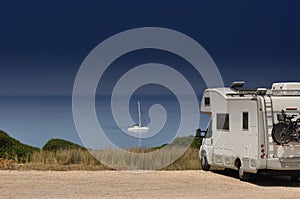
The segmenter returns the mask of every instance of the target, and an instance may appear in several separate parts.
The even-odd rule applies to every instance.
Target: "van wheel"
[[[201,164],[202,170],[207,171],[209,171],[210,167],[209,163],[208,165],[207,157],[206,156],[202,156],[204,157],[201,157]]]
[[[242,181],[250,181],[251,177],[251,174],[246,172],[245,173],[242,167],[243,166],[240,166],[238,167],[238,171],[239,179]]]

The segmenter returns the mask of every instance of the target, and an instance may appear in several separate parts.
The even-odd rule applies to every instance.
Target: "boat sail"
[[[140,101],[136,102],[138,103],[138,124],[135,124],[130,127],[127,129],[129,132],[138,133],[144,133],[148,132],[149,128],[146,126],[142,126],[141,115],[141,105]]]

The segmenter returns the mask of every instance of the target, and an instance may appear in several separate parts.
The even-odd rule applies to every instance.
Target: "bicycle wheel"
[[[279,144],[285,144],[289,142],[290,142],[291,138],[291,130],[289,129],[287,124],[283,123],[275,124],[272,130],[272,137],[275,142]]]

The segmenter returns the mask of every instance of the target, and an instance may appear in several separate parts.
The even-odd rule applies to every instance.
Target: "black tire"
[[[274,126],[272,130],[272,137],[274,141],[278,144],[287,144],[292,139],[290,129],[286,129],[288,128],[288,125],[284,123],[279,123],[275,125]]]
[[[199,160],[201,160],[201,164],[202,170],[207,171],[209,171],[210,167],[209,163],[208,165],[207,157],[205,155],[200,157],[202,158]]]
[[[294,183],[300,183],[299,176],[291,176],[290,181]]]
[[[238,169],[238,175],[240,180],[243,181],[250,181],[252,177],[252,175],[250,173],[244,172],[243,168],[241,167],[243,166],[239,166]]]

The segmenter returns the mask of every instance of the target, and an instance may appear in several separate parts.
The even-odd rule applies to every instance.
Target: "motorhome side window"
[[[229,130],[229,114],[227,113],[217,113],[217,129],[222,130]]]
[[[205,106],[210,106],[210,97],[205,97],[204,100]]]
[[[249,130],[249,118],[248,114],[249,116],[248,112],[243,112],[242,115],[242,126],[243,130]]]

